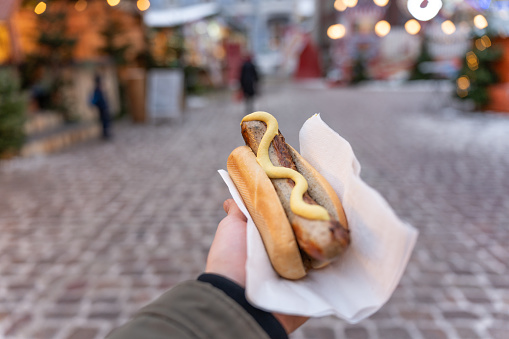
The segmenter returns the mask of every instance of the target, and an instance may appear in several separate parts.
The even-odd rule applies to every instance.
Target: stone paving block
[[[333,329],[326,327],[308,327],[303,330],[306,339],[335,339],[336,335]]]
[[[421,328],[419,329],[420,333],[424,339],[446,339],[448,338],[447,334],[443,331],[439,329],[429,328]]]
[[[99,330],[95,328],[83,327],[76,327],[71,331],[70,335],[65,338],[68,339],[88,339],[95,338],[96,336],[99,332]]]
[[[455,329],[459,337],[460,338],[471,339],[475,339],[482,338],[474,329],[467,327],[460,327]]]
[[[367,329],[361,326],[351,326],[344,329],[345,334],[345,338],[352,339],[368,339],[370,338],[369,333]]]
[[[51,339],[56,337],[61,329],[57,327],[45,327],[41,326],[35,330],[30,334],[30,338],[37,339]]]
[[[505,327],[507,328],[498,328],[488,329],[489,334],[490,334],[493,339],[506,339],[508,335],[509,331],[509,328]]]
[[[378,336],[381,338],[406,339],[411,339],[412,337],[410,333],[406,328],[402,327],[390,327],[388,328],[382,328],[378,329]]]

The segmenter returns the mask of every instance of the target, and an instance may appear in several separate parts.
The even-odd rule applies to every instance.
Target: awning
[[[215,3],[202,4],[189,6],[164,9],[156,9],[147,11],[143,18],[146,25],[150,27],[171,27],[181,25],[185,23],[191,22],[210,16],[214,15],[219,13],[220,9],[219,5]]]

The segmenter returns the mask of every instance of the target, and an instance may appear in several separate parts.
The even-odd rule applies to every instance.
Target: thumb
[[[227,199],[223,204],[223,208],[228,215],[228,217],[239,219],[242,221],[247,221],[246,217],[237,205],[233,199]]]

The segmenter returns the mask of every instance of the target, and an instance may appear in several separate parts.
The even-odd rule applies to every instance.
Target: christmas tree
[[[455,95],[464,100],[470,100],[474,102],[477,109],[481,109],[489,103],[490,99],[488,90],[489,86],[498,82],[498,77],[494,69],[493,64],[502,56],[502,51],[496,48],[492,47],[491,38],[487,35],[474,37],[473,49],[467,52],[463,61],[462,67],[456,80],[457,90]]]
[[[8,157],[13,155],[20,149],[24,142],[24,129],[26,102],[25,96],[21,94],[19,82],[13,71],[5,70],[0,70],[0,157]]]

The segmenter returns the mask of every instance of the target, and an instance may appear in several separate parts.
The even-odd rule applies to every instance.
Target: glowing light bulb
[[[466,55],[467,66],[468,66],[470,70],[474,71],[478,69],[479,63],[478,57],[476,55],[473,51],[469,51]]]
[[[148,0],[138,0],[137,2],[137,6],[140,11],[144,11],[148,9],[150,6],[150,1]]]
[[[391,25],[386,21],[384,20],[382,20],[376,23],[374,30],[375,28],[375,32],[379,37],[383,37],[385,36],[389,33],[391,29]]]
[[[338,11],[342,12],[346,10],[347,8],[347,7],[343,1],[344,0],[336,0],[334,4],[334,8]]]
[[[39,15],[45,12],[47,7],[46,3],[45,3],[41,1],[36,6],[34,10],[35,13]]]
[[[453,34],[456,30],[456,28],[453,22],[449,20],[445,20],[441,25],[441,28],[444,33],[448,35],[449,35]]]
[[[405,24],[405,29],[409,34],[414,35],[420,32],[421,26],[418,21],[414,19],[409,19]]]
[[[479,29],[483,29],[487,27],[488,25],[487,19],[484,16],[480,14],[479,14],[474,17],[474,25]]]
[[[481,36],[481,40],[483,44],[486,48],[491,47],[491,42],[490,38],[486,35],[485,34],[482,38]]]
[[[469,88],[470,86],[470,82],[468,77],[466,76],[462,76],[457,79],[457,87],[462,90],[465,90]]]
[[[387,5],[389,1],[390,0],[373,0],[376,5],[380,7],[383,7]]]
[[[339,39],[345,36],[346,32],[346,29],[344,25],[340,24],[334,24],[336,25],[332,25],[328,28],[327,33],[328,37],[335,40],[335,39]]]
[[[482,51],[486,49],[486,47],[481,39],[478,39],[475,41],[475,45],[478,50]]]
[[[81,12],[85,10],[87,8],[88,4],[86,0],[79,0],[75,3],[75,7],[76,11]]]
[[[119,4],[121,0],[107,0],[107,3],[111,6],[113,7]]]
[[[358,2],[358,0],[342,0],[343,2],[346,6],[351,8],[356,6]]]

